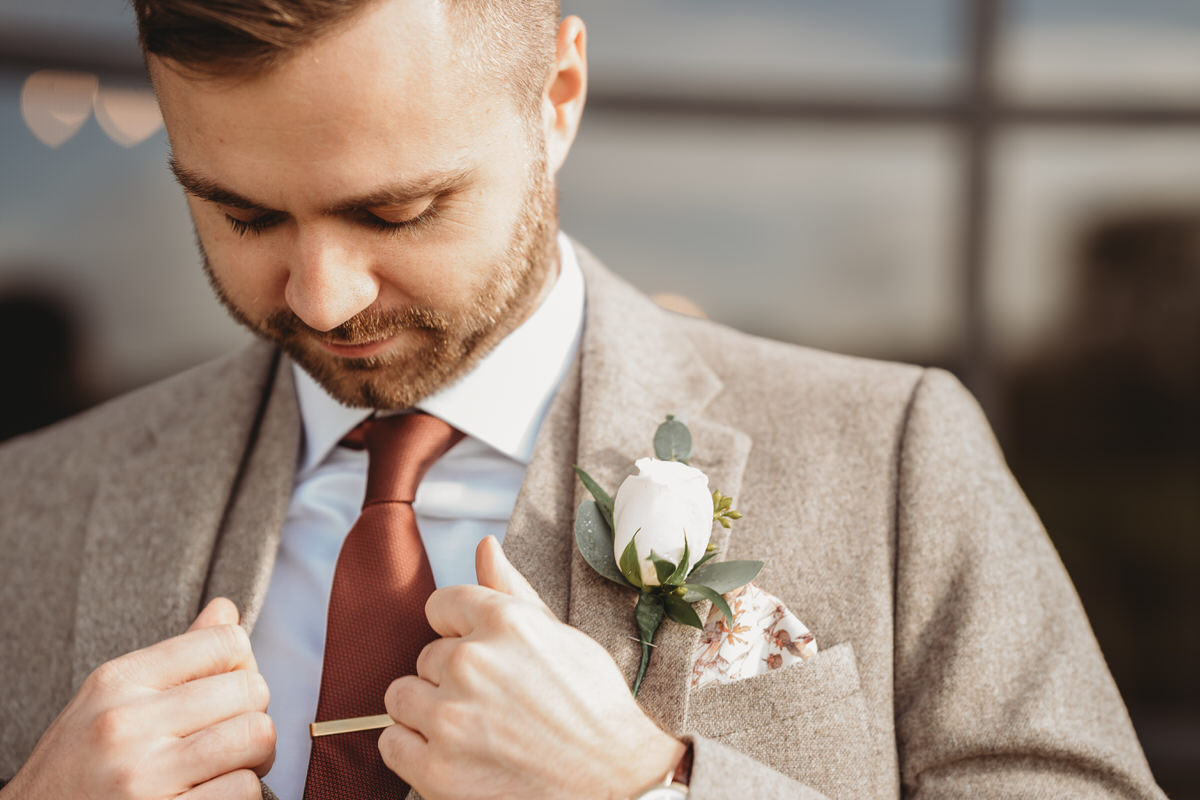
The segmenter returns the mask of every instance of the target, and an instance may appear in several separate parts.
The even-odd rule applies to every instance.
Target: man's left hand
[[[565,797],[622,800],[668,773],[684,754],[684,745],[658,728],[639,708],[614,661],[603,647],[583,633],[559,621],[524,578],[505,558],[495,537],[487,537],[476,550],[477,586],[460,585],[437,590],[425,606],[429,623],[442,638],[425,647],[417,662],[417,674],[393,681],[386,694],[386,709],[396,724],[385,730],[378,741],[385,763],[428,800],[465,800],[510,798],[560,800]]]

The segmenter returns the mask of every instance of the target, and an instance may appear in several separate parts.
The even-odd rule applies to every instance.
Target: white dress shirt
[[[474,549],[486,535],[503,536],[548,406],[578,351],[584,315],[584,284],[572,245],[559,233],[560,270],[554,286],[537,310],[460,380],[419,402],[418,409],[439,417],[467,435],[430,468],[413,501],[420,533],[438,587],[475,582]],[[257,663],[271,690],[270,712],[277,731],[276,759],[266,781],[282,800],[301,800],[310,752],[308,725],[314,720],[322,668],[326,615],[337,557],[343,541],[360,512],[365,491],[367,460],[365,452],[337,446],[340,439],[373,412],[339,405],[303,370],[293,367],[304,431],[304,450],[267,594],[251,637]]]

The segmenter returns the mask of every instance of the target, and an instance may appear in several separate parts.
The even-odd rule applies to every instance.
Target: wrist
[[[668,737],[671,746],[666,752],[670,754],[665,759],[655,761],[659,768],[656,773],[650,773],[649,778],[641,783],[633,792],[622,796],[631,800],[665,800],[686,797],[687,789],[690,779],[692,756],[692,749],[690,745]]]

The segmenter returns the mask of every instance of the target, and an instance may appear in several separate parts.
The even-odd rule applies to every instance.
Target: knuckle
[[[464,732],[470,729],[470,722],[468,713],[461,705],[451,702],[443,702],[436,705],[428,731],[428,738],[443,745],[452,745],[460,740]]]
[[[273,747],[276,741],[276,730],[272,718],[264,712],[255,712],[248,715],[247,728],[248,741],[254,748],[266,748]]]
[[[243,689],[245,693],[246,707],[262,711],[267,708],[270,698],[270,690],[265,678],[258,672],[243,670]]]
[[[385,692],[384,703],[385,701],[385,708],[390,714],[393,710],[401,707],[406,682],[404,677],[392,681]]]
[[[480,663],[479,645],[471,642],[461,642],[447,653],[444,669],[444,675],[457,681],[464,681],[470,679],[476,672]]]
[[[518,627],[520,623],[520,610],[518,606],[506,598],[495,598],[484,607],[483,618],[488,625],[504,632],[512,630]]]
[[[225,780],[232,800],[261,800],[262,792],[260,781],[258,777],[251,769],[240,769],[228,774]]]
[[[421,649],[417,657],[416,668],[416,673],[420,676],[427,676],[430,665],[430,659],[435,656],[434,648],[441,640],[435,640]]]
[[[131,731],[136,729],[130,712],[126,706],[113,706],[100,712],[92,720],[92,737],[100,746],[109,748],[117,746],[126,741]]]
[[[118,800],[123,800],[127,798],[133,798],[138,796],[139,775],[135,766],[127,763],[122,763],[111,766],[107,782],[108,790],[104,796]]]
[[[85,680],[84,687],[91,692],[102,693],[115,687],[123,682],[126,671],[124,663],[119,659],[114,659],[101,664],[92,671]]]
[[[408,760],[405,753],[402,736],[396,727],[389,727],[382,732],[377,741],[377,747],[384,762],[391,770],[398,773],[406,764]]]
[[[240,625],[228,624],[214,627],[210,629],[217,638],[219,647],[223,649],[225,653],[236,659],[244,656],[250,652],[250,642],[248,634]]]

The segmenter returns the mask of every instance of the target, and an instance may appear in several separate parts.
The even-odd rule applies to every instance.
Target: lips
[[[363,344],[340,344],[324,341],[319,342],[320,346],[330,353],[336,356],[353,359],[368,358],[379,354],[387,349],[395,341],[395,336],[391,336]]]

